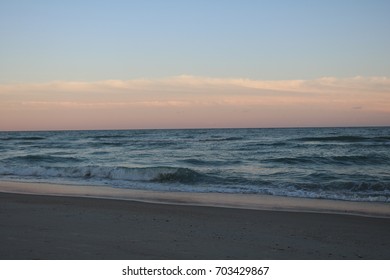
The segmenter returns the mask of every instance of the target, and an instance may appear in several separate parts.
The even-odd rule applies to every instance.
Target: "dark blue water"
[[[0,132],[0,179],[19,181],[111,186],[117,188],[131,188],[170,191],[239,193],[254,193],[289,196],[337,199],[356,201],[375,201],[390,202],[390,128],[386,127],[368,128],[227,129],[92,131],[28,132]]]

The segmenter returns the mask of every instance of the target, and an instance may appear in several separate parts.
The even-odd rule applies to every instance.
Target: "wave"
[[[98,135],[90,137],[90,138],[98,140],[103,139],[109,139],[124,138],[129,138],[129,136],[125,135],[106,135],[102,134],[104,135]]]
[[[359,183],[355,182],[332,182],[328,184],[283,184],[279,186],[273,186],[263,188],[263,194],[282,196],[297,197],[306,198],[325,199],[351,201],[360,201],[381,202],[390,203],[390,183],[382,182],[363,182]]]
[[[316,163],[316,159],[311,157],[282,157],[280,158],[275,158],[265,159],[264,162],[269,163],[274,163],[291,164],[297,164]],[[318,162],[318,159],[317,160]]]
[[[231,141],[239,141],[245,139],[241,137],[224,137],[226,138],[214,137],[216,138],[212,138],[200,139],[199,142],[214,142]]]
[[[59,163],[72,163],[81,162],[82,160],[83,159],[72,157],[66,157],[47,155],[27,155],[25,156],[21,156],[11,157],[4,159],[5,162],[9,162],[16,163],[14,162],[21,163],[33,164],[38,163],[52,163],[50,164]]]
[[[126,145],[128,143],[124,142],[111,142],[105,141],[103,142],[95,143],[91,143],[90,146],[93,147],[97,148],[106,146],[117,147],[121,147]]]
[[[45,140],[46,138],[47,137],[32,136],[28,136],[30,137],[23,136],[25,137],[8,137],[0,138],[0,140],[5,141],[13,141],[17,140],[17,141],[21,140],[30,141]]]
[[[269,163],[274,163],[295,165],[304,164],[321,164],[344,165],[364,165],[368,164],[375,165],[382,165],[386,162],[390,161],[388,157],[378,154],[374,154],[370,155],[359,155],[343,156],[321,157],[315,157],[317,156],[311,157],[307,156],[297,157],[285,157],[265,159],[264,162]]]
[[[372,178],[358,182],[357,180],[341,181],[336,178],[326,174],[319,174],[313,175],[314,179],[306,183],[299,183],[293,179],[291,182],[281,181],[259,177],[255,178],[244,178],[240,176],[220,175],[208,175],[189,168],[173,167],[118,167],[96,166],[74,167],[46,167],[38,166],[20,167],[0,166],[0,175],[2,179],[21,180],[44,182],[67,182],[74,184],[110,185],[114,187],[125,188],[136,188],[162,191],[209,192],[238,193],[259,194],[311,198],[317,198],[356,201],[371,201],[390,202],[390,181],[376,181]],[[322,183],[314,180],[324,176]]]
[[[366,137],[360,136],[346,135],[343,135],[339,136],[333,136],[313,137],[307,137],[292,139],[296,141],[307,142],[343,142],[347,143],[364,142],[386,142],[390,141],[390,136],[386,136]]]
[[[384,163],[390,161],[388,160],[390,159],[385,156],[381,155],[364,155],[360,156],[357,155],[353,156],[335,156],[331,158],[335,163],[349,164],[366,165],[368,164],[373,165],[383,165]]]
[[[373,139],[377,141],[383,142],[381,141],[385,142],[390,141],[390,136],[381,136],[379,137],[375,137],[371,139]]]
[[[224,160],[205,160],[194,158],[188,158],[190,159],[185,159],[180,161],[186,164],[190,164],[196,166],[227,166],[240,164],[243,161],[237,160],[228,160],[230,161]]]
[[[314,137],[306,137],[294,139],[297,141],[310,142],[325,142],[329,141],[334,142],[332,141],[343,142],[356,142],[365,141],[369,139],[369,138],[358,136],[342,135],[344,136],[334,136]]]
[[[155,182],[162,183],[192,183],[202,180],[203,175],[193,170],[186,168],[162,167],[137,168],[121,167],[85,166],[87,167],[53,167],[31,166],[29,167],[19,168],[7,167],[0,167],[0,175],[5,176],[10,176],[33,177],[37,179],[54,178],[61,178],[81,180],[92,179],[100,179],[124,181]]]

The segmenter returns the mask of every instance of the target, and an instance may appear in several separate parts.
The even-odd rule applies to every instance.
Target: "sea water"
[[[290,128],[258,129],[200,129],[79,131],[12,132],[0,132],[0,180],[11,181],[56,183],[77,185],[108,186],[113,188],[142,189],[163,191],[262,194],[297,197],[320,198],[354,201],[376,201],[390,203],[390,127],[371,127],[369,128]]]

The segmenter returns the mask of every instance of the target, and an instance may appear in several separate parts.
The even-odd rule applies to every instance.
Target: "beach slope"
[[[0,193],[0,259],[165,259],[390,259],[390,241],[388,237],[390,230],[390,219],[337,214],[255,210],[218,207],[164,204],[96,198],[52,196]]]

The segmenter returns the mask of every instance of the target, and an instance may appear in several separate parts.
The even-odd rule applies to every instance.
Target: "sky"
[[[282,0],[219,0],[211,1],[95,0],[51,0],[0,0],[0,130],[121,129],[162,128],[258,127],[353,126],[390,125],[390,16],[390,0],[292,1]]]

